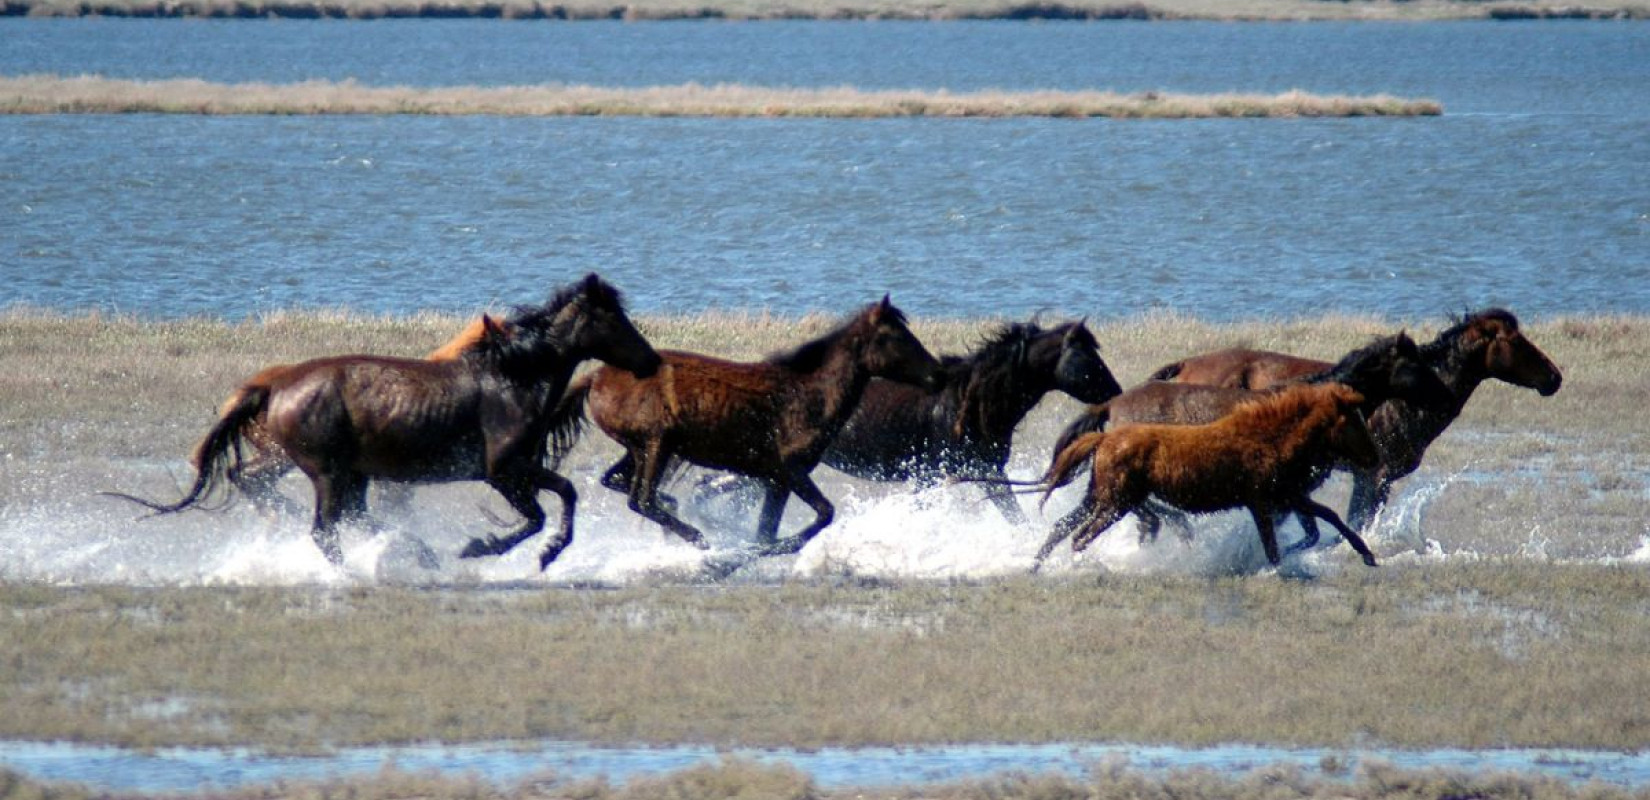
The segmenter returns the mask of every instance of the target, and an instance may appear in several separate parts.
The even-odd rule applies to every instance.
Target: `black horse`
[[[570,482],[552,469],[576,434],[577,418],[555,415],[575,367],[591,357],[646,376],[656,372],[662,360],[625,315],[619,292],[593,274],[556,294],[544,307],[524,307],[502,322],[484,317],[482,333],[452,360],[436,361],[354,355],[318,359],[260,373],[238,389],[195,452],[197,478],[191,490],[178,502],[163,504],[119,494],[164,514],[195,506],[227,482],[232,484],[249,461],[243,456],[253,432],[296,464],[315,485],[316,505],[312,536],[323,553],[336,564],[343,560],[336,527],[343,520],[365,517],[367,486],[374,479],[404,482],[486,481],[526,519],[508,537],[475,539],[462,552],[463,557],[503,553],[542,529],[546,516],[536,497],[541,490],[553,491],[563,500],[562,528],[541,553],[541,568],[548,565],[572,540],[576,494]]]
[[[1097,342],[1083,321],[1042,328],[1034,322],[1004,324],[967,356],[942,357],[943,385],[936,389],[879,380],[870,385],[856,410],[824,456],[823,462],[852,476],[879,481],[914,481],[933,483],[949,478],[983,480],[987,495],[1011,523],[1022,524],[1027,519],[1004,480],[1015,428],[1049,391],[1059,390],[1085,403],[1102,403],[1122,391],[1100,354]]]

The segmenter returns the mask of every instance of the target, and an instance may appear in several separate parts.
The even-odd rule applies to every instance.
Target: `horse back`
[[[745,440],[776,425],[785,385],[781,368],[769,364],[736,362],[693,353],[663,350],[661,368],[645,379],[625,370],[604,365],[594,373],[588,401],[589,413],[597,425],[620,442],[635,442],[655,435],[692,436]]]
[[[1213,422],[1228,413],[1243,401],[1253,398],[1255,394],[1249,390],[1219,386],[1161,381],[1149,381],[1130,389],[1108,402],[1109,418],[1112,424],[1153,423],[1192,425]]]
[[[1242,348],[1228,348],[1183,360],[1159,369],[1154,375],[1170,381],[1259,391],[1321,372],[1332,367],[1331,363],[1277,352]]]

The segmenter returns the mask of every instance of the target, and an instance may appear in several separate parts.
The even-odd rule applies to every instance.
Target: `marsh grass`
[[[8,644],[0,688],[0,738],[106,741],[132,746],[252,744],[275,748],[428,741],[558,740],[794,746],[1001,741],[1113,740],[1204,745],[1241,740],[1290,745],[1640,748],[1650,744],[1650,693],[1641,667],[1650,657],[1650,576],[1640,569],[1505,562],[1347,573],[1312,583],[1246,578],[1201,579],[1155,576],[868,585],[807,582],[754,586],[458,591],[226,588],[158,589],[0,585],[0,635]]]
[[[1650,18],[1650,7],[1640,0],[1589,0],[1582,4],[1565,0],[1356,0],[1352,2],[1326,2],[1322,0],[1015,0],[945,0],[918,4],[893,0],[713,0],[629,0],[625,2],[517,0],[3,0],[0,10],[9,15],[370,19],[390,17],[473,17],[506,19],[627,20],[727,19],[732,20],[814,19],[949,20],[977,19],[1024,20],[1433,20],[1449,19]]]
[[[1601,566],[1523,557],[1532,547],[1554,557],[1630,553],[1645,533],[1642,506],[1650,436],[1641,422],[1650,318],[1595,317],[1526,322],[1526,333],[1565,369],[1565,388],[1552,398],[1488,383],[1427,458],[1488,477],[1451,486],[1429,509],[1425,533],[1481,557],[1340,572],[1308,584],[1271,577],[1204,579],[1160,575],[950,583],[795,581],[779,585],[647,586],[608,590],[55,587],[16,581],[0,583],[0,738],[108,741],[131,745],[250,743],[283,749],[374,742],[556,739],[794,745],[1100,739],[1145,741],[1641,748],[1649,745],[1650,575],[1640,566]],[[383,317],[341,312],[276,314],[241,322],[74,316],[14,310],[0,315],[0,476],[69,458],[122,475],[136,462],[181,464],[234,385],[263,366],[344,351],[418,356],[448,339],[466,320],[446,315]],[[1331,358],[1401,325],[1370,316],[1215,323],[1155,313],[1094,325],[1106,359],[1125,386],[1184,354],[1239,343]],[[641,318],[640,326],[657,345],[752,359],[826,329],[835,318],[719,313]],[[915,319],[914,329],[936,353],[972,348],[993,321]],[[1076,404],[1052,399],[1024,424],[1016,448],[1041,455]],[[0,479],[0,508],[35,502]],[[1407,326],[1423,340],[1447,323],[1435,319]]]
[[[352,81],[311,81],[294,84],[221,84],[192,79],[140,81],[87,76],[71,77],[32,75],[0,78],[0,113],[29,114],[88,113],[251,114],[373,114],[557,116],[829,117],[1098,117],[1143,118],[1428,116],[1443,113],[1438,102],[1377,95],[1365,97],[1322,96],[1296,91],[1273,95],[1120,94],[1096,91],[987,91],[954,93],[943,91],[775,88],[727,84],[620,88],[551,85],[504,87],[367,87]]]

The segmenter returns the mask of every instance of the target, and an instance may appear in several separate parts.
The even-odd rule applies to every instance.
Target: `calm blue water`
[[[578,23],[416,20],[357,22],[0,19],[0,72],[284,81],[320,78],[414,85],[568,83],[635,85],[730,81],[767,85],[949,88],[1095,88],[1120,90],[1385,93],[1441,99],[1446,117],[1412,120],[1057,121],[1053,120],[714,120],[423,118],[0,117],[0,305],[114,310],[158,317],[205,314],[235,317],[291,307],[456,311],[533,300],[582,271],[597,269],[628,290],[636,311],[689,313],[712,308],[841,311],[891,291],[899,305],[922,316],[1021,315],[1046,310],[1109,317],[1162,307],[1215,319],[1352,311],[1415,319],[1497,302],[1529,316],[1650,310],[1650,24],[1624,23],[1452,24]]]

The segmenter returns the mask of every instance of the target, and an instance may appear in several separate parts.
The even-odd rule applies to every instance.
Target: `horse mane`
[[[565,307],[588,299],[598,308],[606,308],[623,313],[623,293],[592,273],[583,279],[558,290],[542,305],[516,305],[502,324],[512,334],[504,337],[487,335],[485,317],[467,326],[465,334],[474,329],[473,340],[460,344],[467,337],[463,334],[441,350],[457,347],[455,357],[472,354],[502,365],[539,354],[547,346],[557,346],[551,326]]]
[[[482,317],[477,317],[466,324],[459,334],[449,341],[426,355],[424,359],[432,361],[447,361],[459,359],[465,352],[477,346],[485,335],[486,327]]]
[[[827,358],[834,350],[835,343],[863,320],[875,305],[849,318],[830,331],[787,351],[781,351],[770,355],[764,359],[764,363],[796,373],[812,373],[823,367]],[[883,307],[883,314],[893,314],[892,318],[903,326],[907,322],[905,314],[894,306]]]
[[[1452,316],[1452,325],[1440,333],[1433,341],[1420,346],[1422,356],[1431,360],[1445,357],[1458,349],[1463,336],[1476,326],[1484,322],[1498,322],[1515,331],[1519,330],[1519,322],[1513,313],[1503,308],[1493,307],[1476,312]]]
[[[1406,334],[1401,333],[1377,337],[1365,345],[1350,352],[1330,367],[1301,379],[1300,383],[1310,384],[1333,383],[1348,383],[1355,371],[1365,360],[1378,356],[1394,346]]]

